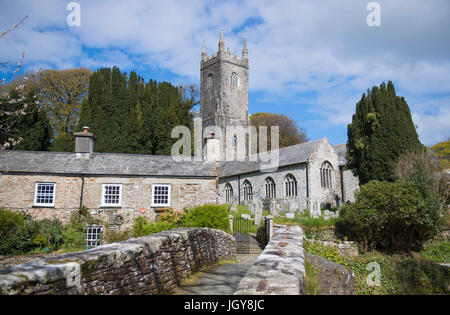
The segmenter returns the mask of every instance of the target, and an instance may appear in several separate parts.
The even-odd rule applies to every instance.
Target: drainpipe
[[[240,176],[238,176],[238,204],[241,205],[241,197],[240,182]]]
[[[309,189],[309,164],[307,161],[306,166],[306,193],[308,199],[310,194]]]
[[[81,176],[81,180],[82,182],[81,186],[80,201],[80,206],[78,207],[82,208],[83,204],[83,200],[84,186],[84,178],[85,180],[84,176]]]

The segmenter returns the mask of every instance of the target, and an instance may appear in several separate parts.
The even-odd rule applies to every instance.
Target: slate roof
[[[215,163],[208,163],[201,161],[176,162],[169,156],[163,156],[107,153],[93,153],[89,159],[77,159],[75,153],[47,152],[13,151],[0,151],[0,172],[29,173],[73,174],[82,175],[107,175],[130,176],[167,176],[190,177],[216,177],[216,170]]]
[[[313,141],[301,144],[279,149],[279,167],[280,167],[307,162],[308,159],[318,146],[324,139],[319,140]],[[259,161],[238,160],[236,161],[230,161],[222,162],[220,166],[220,176],[224,177],[260,171],[262,166],[269,163],[258,160]]]

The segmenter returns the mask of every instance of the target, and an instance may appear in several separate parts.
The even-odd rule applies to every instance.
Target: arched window
[[[288,197],[296,197],[297,195],[297,183],[296,179],[292,174],[288,174],[285,179],[285,196]]]
[[[206,86],[208,90],[209,89],[213,87],[213,78],[214,80],[213,74],[209,74],[207,78]]]
[[[239,78],[237,73],[233,72],[231,75],[230,82],[231,87],[238,87],[239,85]]]
[[[227,183],[225,187],[225,192],[226,202],[228,203],[232,201],[233,197],[233,189],[231,185],[232,184]]]
[[[268,199],[276,198],[276,186],[274,181],[271,177],[267,177],[265,181],[265,185],[266,197]]]
[[[232,145],[233,147],[237,147],[237,135],[234,135],[232,139]]]
[[[247,180],[245,180],[243,184],[243,193],[244,201],[253,200],[252,191],[252,187],[251,183]]]
[[[321,186],[324,188],[332,188],[332,169],[333,171],[332,165],[328,162],[327,161],[323,163],[320,169],[321,182]]]

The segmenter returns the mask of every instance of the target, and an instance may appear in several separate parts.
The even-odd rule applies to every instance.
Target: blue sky
[[[224,29],[225,45],[235,53],[241,54],[243,37],[247,38],[250,66],[250,80],[249,111],[283,113],[293,118],[299,126],[304,128],[312,141],[325,136],[334,144],[346,143],[346,128],[354,112],[356,103],[367,89],[384,81],[393,80],[399,95],[404,96],[409,104],[422,142],[430,146],[450,137],[450,21],[450,2],[446,0],[421,1],[415,0],[377,1],[381,7],[381,27],[370,27],[366,24],[368,0],[338,0],[316,1],[309,0],[197,1],[104,0],[100,1],[80,0],[81,14],[81,27],[69,27],[66,21],[68,0],[0,0],[0,30],[6,30],[27,14],[29,18],[16,30],[0,40],[0,61],[18,62],[22,50],[26,54],[22,71],[35,70],[42,68],[63,69],[77,67],[95,68],[118,65],[122,71],[134,70],[146,79],[166,80],[176,84],[199,83],[199,67],[202,41],[206,41],[208,55],[216,52],[220,29]],[[12,69],[2,68],[4,73]]]

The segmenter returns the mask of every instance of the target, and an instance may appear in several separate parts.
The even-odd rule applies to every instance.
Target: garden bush
[[[50,251],[58,250],[62,244],[63,238],[63,226],[61,222],[57,219],[45,219],[37,222],[39,231],[38,235],[34,238],[34,243],[41,248],[45,248]]]
[[[362,187],[356,195],[356,202],[344,205],[341,209],[339,218],[336,222],[336,234],[340,238],[347,236],[351,240],[357,241],[361,251],[376,249],[392,251],[401,251],[420,250],[425,242],[437,234],[441,219],[439,215],[439,203],[431,198],[425,199],[413,183],[400,181],[391,182],[372,181]]]
[[[158,221],[154,223],[150,222],[146,217],[139,217],[134,220],[133,229],[133,233],[134,237],[146,236],[147,235],[162,232],[160,231],[171,230],[177,228],[177,227],[178,226],[171,222],[162,221]]]
[[[182,226],[189,227],[211,228],[218,229],[222,230],[228,233],[231,233],[230,226],[228,216],[229,214],[227,205],[215,205],[207,204],[192,208],[187,210],[185,215],[182,221]]]
[[[31,217],[23,213],[12,212],[8,210],[0,209],[0,255],[13,255],[31,251],[35,246],[34,239],[38,233],[37,225],[33,221]]]
[[[86,232],[85,230],[86,226],[97,225],[102,225],[101,221],[92,217],[89,213],[87,208],[83,207],[73,212],[69,223],[65,225],[63,229],[62,236],[63,248],[71,250],[80,250],[85,248],[85,244]]]

